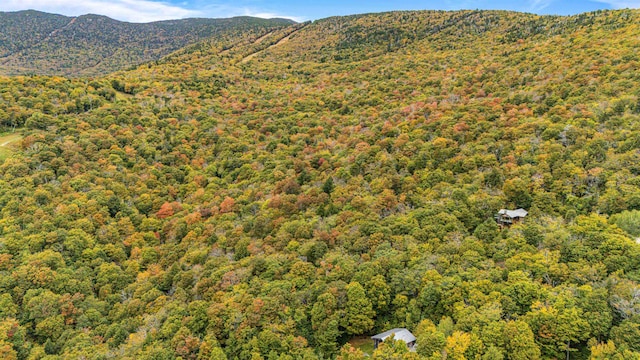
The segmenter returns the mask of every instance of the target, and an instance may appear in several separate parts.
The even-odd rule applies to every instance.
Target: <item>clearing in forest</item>
[[[364,353],[369,356],[373,354],[374,349],[374,345],[373,341],[370,337],[366,336],[357,336],[348,341],[354,348],[359,349]]]
[[[12,148],[14,144],[18,141],[22,139],[21,135],[17,133],[12,133],[10,134],[6,134],[0,135],[0,160],[3,160],[9,157],[12,153]]]

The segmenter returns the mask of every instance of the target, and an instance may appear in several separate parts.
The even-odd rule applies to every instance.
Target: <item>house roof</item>
[[[372,339],[377,340],[383,341],[392,335],[394,335],[394,340],[401,340],[406,343],[410,343],[416,341],[416,337],[408,330],[405,328],[396,328],[389,330],[371,337]]]
[[[507,217],[514,218],[522,218],[527,216],[528,212],[525,210],[521,208],[515,210],[501,209],[498,214],[509,216]]]

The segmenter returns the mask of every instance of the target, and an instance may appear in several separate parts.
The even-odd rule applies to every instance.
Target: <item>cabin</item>
[[[501,209],[495,216],[496,222],[502,227],[506,226],[510,226],[514,224],[522,221],[529,214],[525,209],[520,208],[515,210]]]
[[[389,330],[371,337],[374,342],[374,349],[377,349],[380,343],[384,341],[388,338],[393,335],[396,341],[400,340],[406,343],[408,348],[412,351],[415,351],[415,346],[416,338],[410,331],[405,328],[396,328]]]

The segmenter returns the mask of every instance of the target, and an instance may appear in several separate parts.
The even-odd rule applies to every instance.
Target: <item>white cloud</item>
[[[631,8],[640,8],[640,0],[597,0],[598,2],[607,4],[616,9]]]
[[[543,10],[550,6],[549,5],[555,0],[530,0],[529,3],[529,11],[534,12],[538,12]]]
[[[204,16],[201,12],[184,8],[166,3],[148,0],[84,0],[80,1],[76,0],[2,0],[0,4],[0,10],[5,11],[14,11],[30,9],[72,16],[76,16],[90,13],[103,15],[123,21],[134,22],[147,22],[171,19]]]

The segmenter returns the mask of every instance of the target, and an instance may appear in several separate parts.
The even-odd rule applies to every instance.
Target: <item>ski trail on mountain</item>
[[[75,17],[71,19],[71,21],[64,26],[51,32],[47,37],[51,37],[63,31],[71,26],[77,21],[78,17]]]
[[[270,32],[269,32],[261,36],[252,43],[252,45],[259,44],[265,39],[270,36],[274,34],[276,32],[275,30]],[[236,44],[224,50],[219,53],[219,55],[224,55],[228,53],[239,45],[237,44]]]
[[[292,36],[304,28],[304,26],[302,27],[294,30],[290,33],[276,42],[276,43],[264,49],[260,50],[259,50],[244,57],[244,58],[239,62],[243,64],[249,61],[261,53],[282,45],[288,42]]]
[[[68,23],[62,27],[54,30],[45,37],[38,39],[38,41],[30,47],[34,47],[39,45],[44,42],[47,38],[54,36],[65,29],[71,26],[76,22],[77,18],[78,17],[75,17],[71,19],[69,23]],[[20,48],[16,50],[18,51],[10,52],[10,51],[6,54],[2,56],[0,56],[0,60],[1,59],[5,60],[1,63],[4,64],[9,61],[10,57],[21,53],[24,49],[25,48]],[[3,59],[8,59],[6,60]]]
[[[275,31],[272,31],[260,37],[255,41],[254,40],[254,44],[258,44],[262,43],[262,41],[271,35],[275,33]]]

